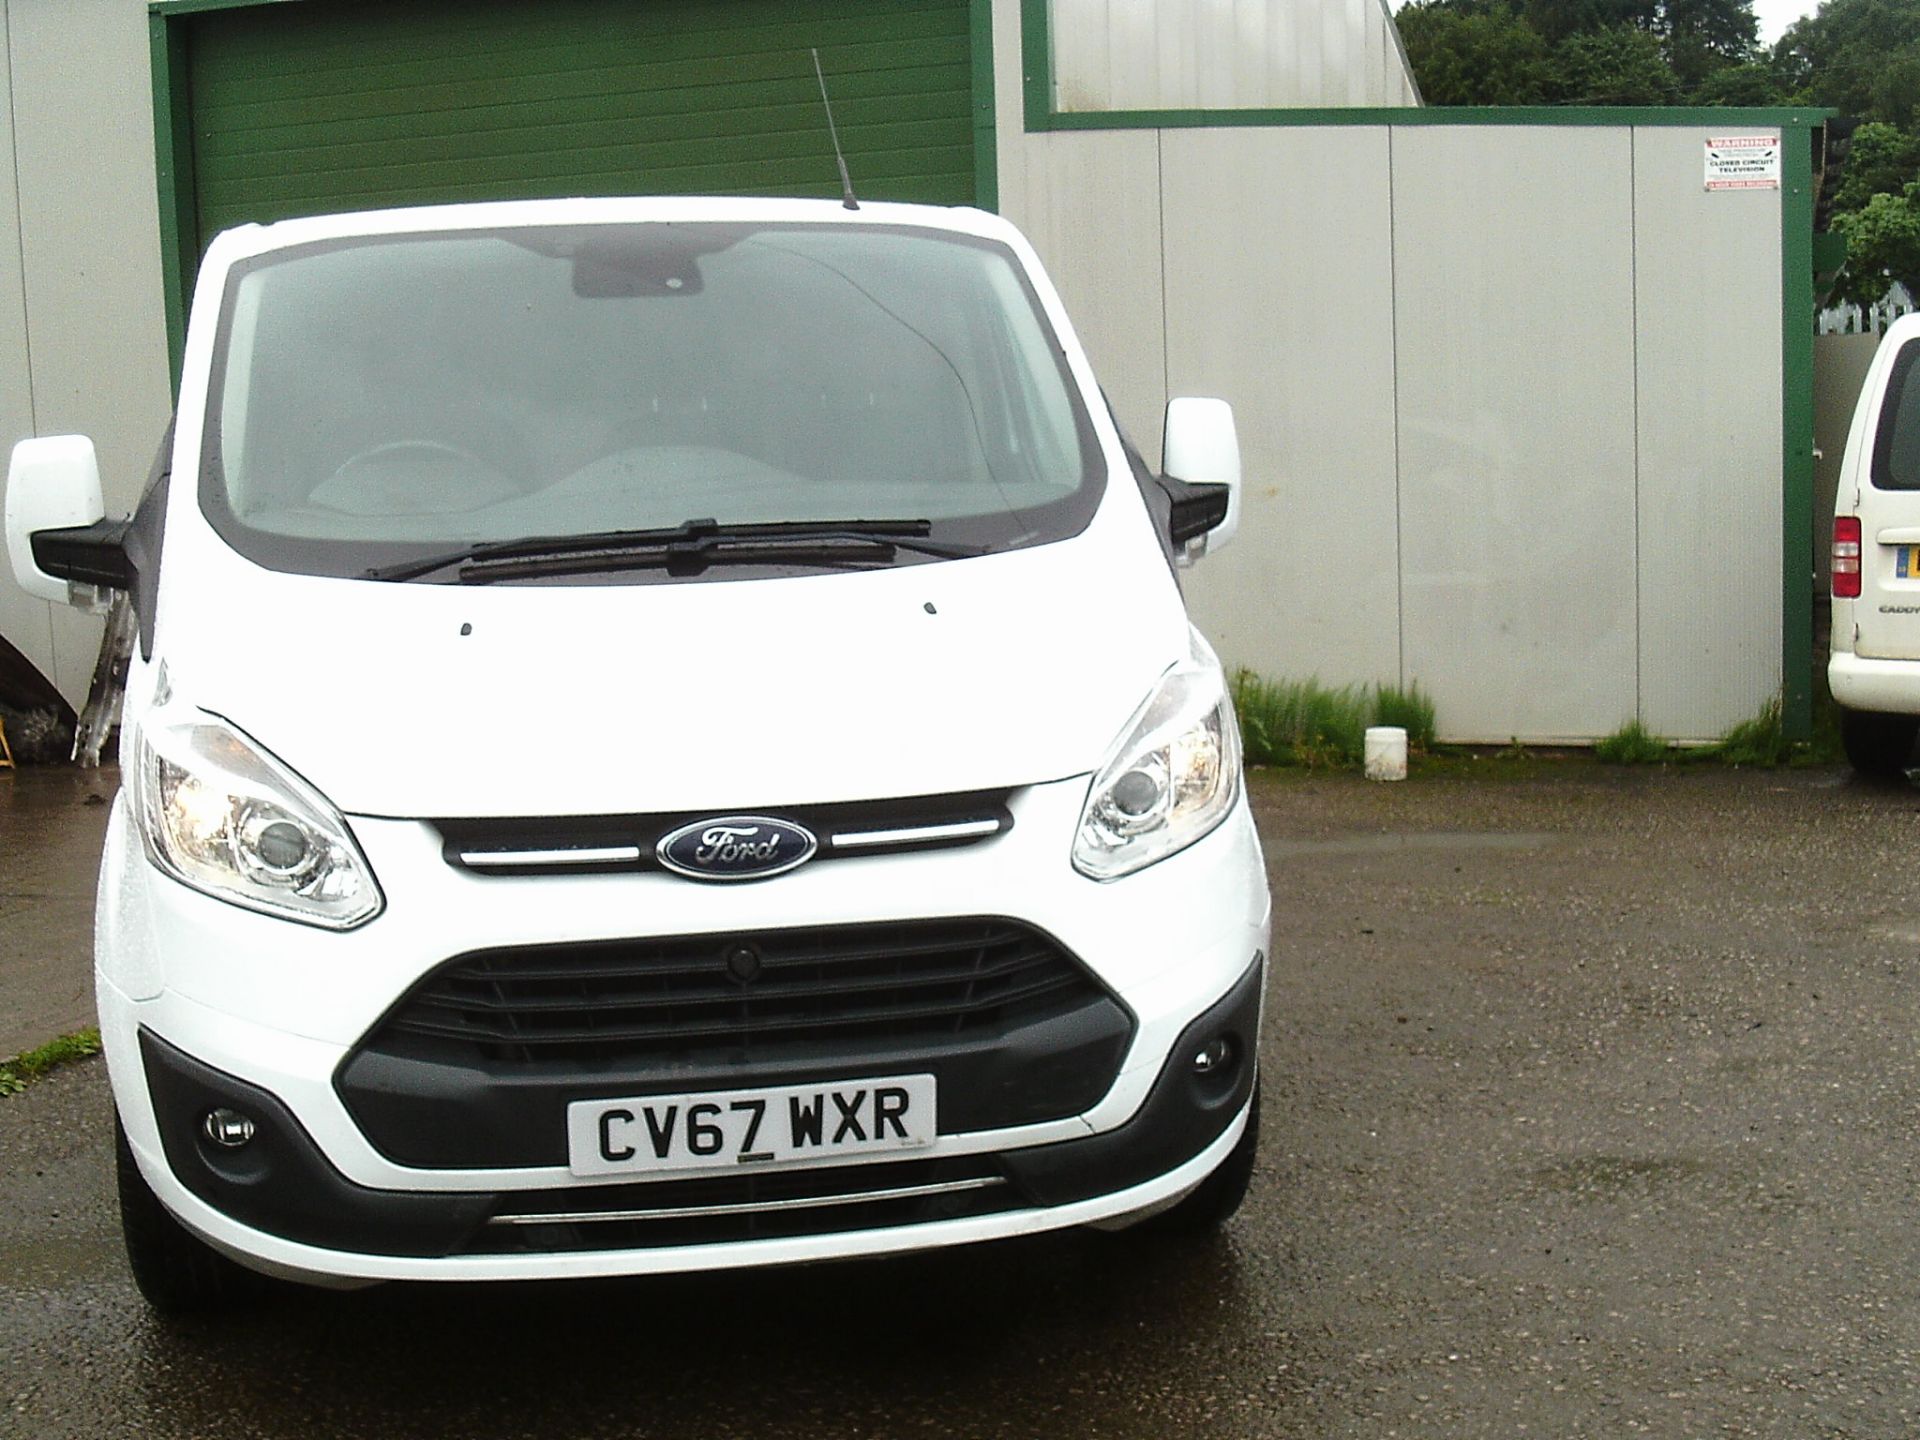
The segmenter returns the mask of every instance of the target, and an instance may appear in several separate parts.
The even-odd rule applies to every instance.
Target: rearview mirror
[[[5,492],[6,548],[19,585],[37,598],[94,609],[99,605],[101,588],[127,588],[123,553],[116,558],[117,537],[108,537],[95,447],[88,437],[71,435],[27,439],[14,446]]]
[[[1163,482],[1172,500],[1171,533],[1179,559],[1187,564],[1226,545],[1237,531],[1241,507],[1241,458],[1231,404],[1216,398],[1178,397],[1168,403],[1163,438]]]

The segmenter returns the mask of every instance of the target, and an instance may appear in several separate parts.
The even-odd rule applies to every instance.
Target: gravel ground
[[[1219,1238],[1194,1244],[1077,1233],[887,1263],[588,1286],[293,1294],[231,1321],[166,1325],[144,1313],[119,1259],[107,1166],[109,1105],[101,1062],[77,1065],[0,1104],[0,1164],[17,1202],[0,1211],[0,1431],[28,1436],[874,1436],[1623,1436],[1897,1437],[1920,1431],[1920,1256],[1911,1219],[1920,1077],[1915,1048],[1920,919],[1910,882],[1920,791],[1861,785],[1836,772],[1620,772],[1579,760],[1456,762],[1396,787],[1342,777],[1258,776],[1254,785],[1275,893],[1277,932],[1263,1059],[1268,1086],[1262,1161],[1248,1205]]]

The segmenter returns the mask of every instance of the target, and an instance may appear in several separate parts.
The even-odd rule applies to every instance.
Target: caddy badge
[[[815,835],[795,823],[765,816],[735,815],[703,819],[675,829],[659,840],[654,854],[662,866],[684,876],[705,880],[730,881],[762,879],[788,871],[808,861],[818,849]]]

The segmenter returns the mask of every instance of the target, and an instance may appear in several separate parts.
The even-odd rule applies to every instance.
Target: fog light
[[[1227,1065],[1234,1057],[1232,1042],[1224,1035],[1211,1041],[1194,1054],[1192,1065],[1194,1073],[1198,1075],[1208,1075]]]
[[[203,1133],[210,1142],[224,1149],[238,1149],[250,1142],[255,1133],[255,1124],[248,1116],[228,1108],[222,1107],[208,1111],[203,1119]]]

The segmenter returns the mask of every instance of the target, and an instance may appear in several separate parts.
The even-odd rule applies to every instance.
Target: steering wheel
[[[443,441],[428,439],[404,439],[375,444],[356,453],[341,463],[330,478],[337,478],[353,468],[371,461],[418,453],[429,457],[437,455],[472,464],[497,473],[497,467],[472,452]]]
[[[306,505],[338,513],[372,515],[452,513],[476,510],[526,494],[526,485],[509,474],[499,464],[461,446],[433,439],[403,439],[373,444],[351,455],[305,497]]]

